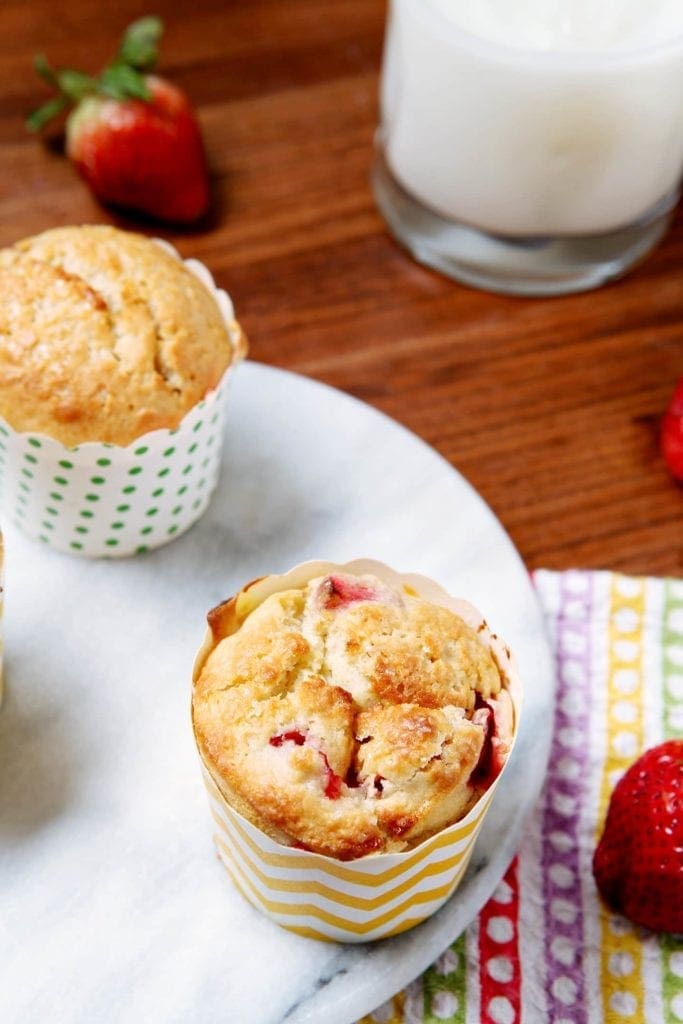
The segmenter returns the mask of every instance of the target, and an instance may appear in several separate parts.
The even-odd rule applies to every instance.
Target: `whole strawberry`
[[[127,28],[115,59],[96,78],[70,69],[52,70],[43,57],[36,58],[36,69],[41,76],[58,90],[59,94],[30,116],[26,125],[37,132],[55,115],[73,105],[66,124],[67,153],[99,200],[173,223],[191,223],[207,211],[209,200],[208,173],[200,131],[188,99],[180,89],[163,79],[148,73],[156,63],[158,44],[163,28],[159,18],[149,17],[135,22]]]
[[[616,785],[611,798],[604,831],[593,857],[593,872],[599,891],[607,903],[635,923],[657,932],[683,933],[683,740],[670,740],[645,752],[628,770]]]
[[[683,481],[683,377],[677,384],[667,411],[662,422],[661,439],[661,449],[668,468],[672,475],[678,480]]]

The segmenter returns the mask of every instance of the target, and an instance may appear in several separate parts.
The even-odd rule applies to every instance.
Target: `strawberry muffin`
[[[338,570],[268,593],[261,580],[209,613],[209,636],[197,660],[193,698],[193,722],[200,755],[213,781],[229,805],[276,842],[343,860],[409,850],[439,831],[463,818],[497,778],[510,752],[515,726],[515,708],[508,689],[507,669],[485,624],[469,604],[451,601],[463,614],[421,598],[412,587],[391,584],[372,574]]]

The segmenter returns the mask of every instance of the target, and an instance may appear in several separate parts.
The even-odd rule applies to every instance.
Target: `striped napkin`
[[[638,578],[605,572],[572,571],[561,573],[538,571],[534,578],[555,653],[558,687],[548,779],[521,849],[494,894],[475,921],[422,976],[363,1020],[362,1024],[627,1024],[678,1024],[683,1021],[683,940],[646,932],[602,906],[591,874],[591,859],[614,783],[642,750],[668,738],[683,738],[683,580]]]

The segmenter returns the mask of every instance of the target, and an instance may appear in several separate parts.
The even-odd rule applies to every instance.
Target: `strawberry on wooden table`
[[[677,384],[662,423],[661,442],[662,452],[669,471],[677,479],[683,482],[683,376]]]
[[[599,891],[607,903],[635,923],[658,932],[683,934],[683,740],[669,740],[647,751],[630,767],[616,785],[610,802],[604,831],[593,857],[593,872]]]
[[[31,130],[38,131],[54,116],[73,105],[66,124],[67,153],[98,199],[172,223],[192,223],[206,212],[209,202],[208,174],[201,134],[188,98],[179,88],[162,78],[149,73],[155,64],[162,25],[158,18],[148,17],[135,22],[127,29],[115,59],[97,78],[69,69],[52,70],[43,56],[36,59],[36,67],[40,75],[57,89],[58,94],[30,116],[27,123]]]

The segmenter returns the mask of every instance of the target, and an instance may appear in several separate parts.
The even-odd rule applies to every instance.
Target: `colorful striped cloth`
[[[555,652],[558,684],[553,737],[547,783],[518,855],[480,916],[418,980],[364,1019],[362,1024],[630,1024],[680,1024],[683,1020],[683,940],[644,932],[609,910],[598,900],[590,864],[614,783],[640,751],[667,738],[683,738],[683,581],[631,577],[605,572],[572,571],[561,573],[538,571],[534,578]]]

